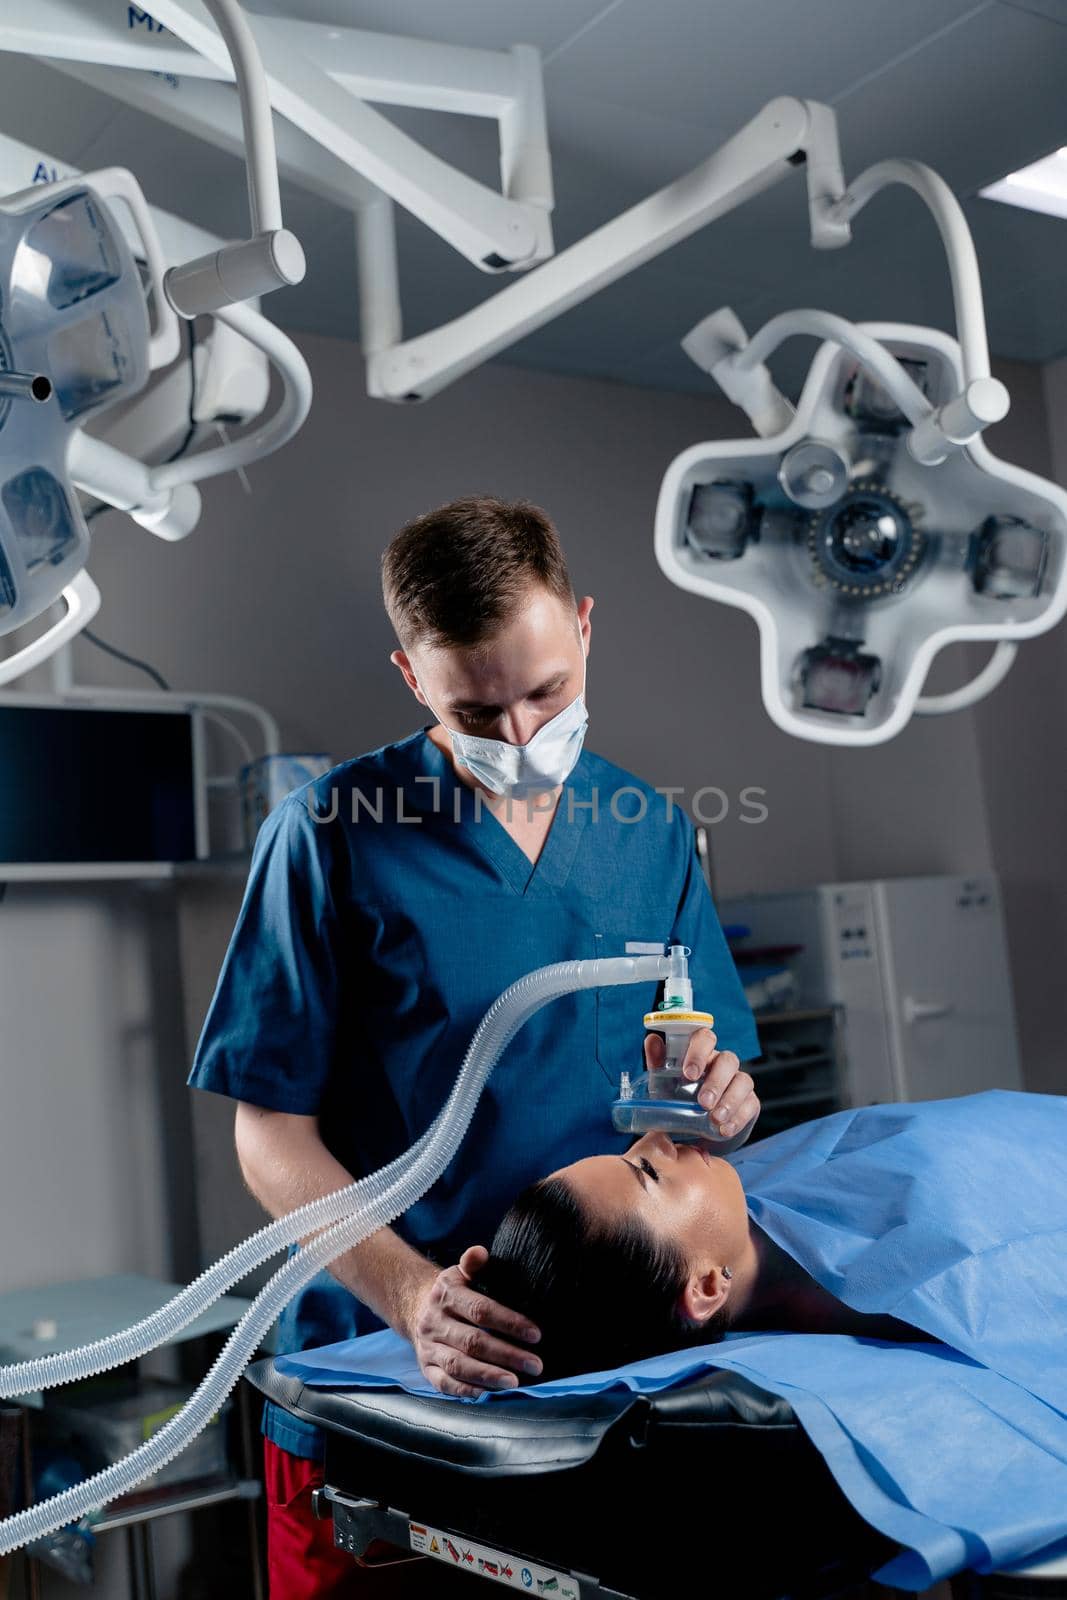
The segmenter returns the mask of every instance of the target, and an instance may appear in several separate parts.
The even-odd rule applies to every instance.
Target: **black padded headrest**
[[[539,1399],[515,1395],[506,1402],[483,1404],[414,1396],[399,1390],[323,1390],[306,1387],[300,1379],[279,1374],[269,1358],[252,1365],[245,1375],[270,1401],[322,1428],[467,1474],[510,1475],[557,1471],[582,1465],[593,1457],[609,1431],[623,1418],[635,1442],[647,1442],[654,1431],[698,1426],[797,1429],[798,1423],[789,1404],[730,1371],[714,1370],[679,1388],[642,1396],[627,1390]]]

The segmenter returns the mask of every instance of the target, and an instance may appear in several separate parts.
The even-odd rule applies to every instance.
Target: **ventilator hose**
[[[578,989],[660,979],[667,973],[667,957],[652,956],[559,963],[530,973],[501,993],[478,1026],[444,1107],[426,1134],[404,1156],[352,1186],[278,1220],[238,1247],[159,1313],[117,1336],[143,1355],[143,1329],[180,1304],[181,1328],[210,1303],[232,1282],[233,1261],[246,1246],[255,1246],[256,1264],[292,1238],[299,1238],[328,1218],[309,1223],[310,1212],[346,1201],[350,1211],[279,1268],[250,1304],[202,1382],[178,1413],[138,1449],[84,1481],[0,1522],[0,1557],[47,1535],[128,1492],[179,1454],[212,1419],[239,1379],[247,1361],[285,1305],[327,1263],[398,1218],[430,1188],[451,1161],[467,1131],[484,1084],[510,1041],[530,1017],[550,1000]],[[0,1379],[34,1365],[21,1362],[17,1368],[0,1369]],[[83,1348],[87,1352],[114,1343],[106,1340]],[[271,1242],[264,1252],[262,1241],[269,1234]],[[203,1298],[194,1306],[194,1292]],[[59,1355],[42,1361],[62,1361]]]
[[[238,1282],[284,1248],[353,1213],[416,1157],[431,1136],[432,1128],[400,1158],[367,1177],[284,1215],[238,1244],[162,1307],[130,1327],[82,1346],[0,1367],[0,1400],[78,1381],[139,1358],[175,1337]]]

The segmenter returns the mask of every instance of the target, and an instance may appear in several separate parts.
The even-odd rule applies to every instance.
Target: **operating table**
[[[622,1390],[491,1407],[424,1398],[396,1390],[314,1390],[265,1360],[250,1368],[249,1379],[270,1400],[326,1431],[325,1486],[317,1498],[318,1513],[333,1520],[335,1543],[359,1559],[382,1543],[517,1591],[564,1600],[661,1600],[705,1590],[755,1600],[833,1600],[858,1594],[867,1578],[895,1555],[899,1547],[864,1522],[840,1490],[788,1403],[732,1371],[714,1370],[678,1388],[644,1395]],[[1067,1597],[1067,1564],[1032,1571],[957,1578],[953,1594],[970,1600]]]

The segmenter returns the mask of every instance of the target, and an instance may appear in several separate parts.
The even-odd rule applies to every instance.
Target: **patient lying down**
[[[638,1140],[625,1154],[589,1157],[554,1173],[520,1194],[497,1230],[488,1262],[477,1277],[478,1290],[529,1317],[543,1333],[538,1349],[547,1378],[610,1368],[673,1349],[721,1339],[727,1331],[780,1330],[856,1334],[881,1339],[925,1340],[931,1336],[891,1316],[859,1313],[835,1298],[749,1218],[741,1177],[731,1164],[700,1147],[673,1143],[665,1134],[653,1133]]]

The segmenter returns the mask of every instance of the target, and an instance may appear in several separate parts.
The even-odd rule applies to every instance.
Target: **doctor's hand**
[[[715,1032],[708,1028],[701,1028],[691,1035],[683,1065],[683,1074],[690,1080],[703,1079],[697,1097],[699,1102],[709,1113],[718,1132],[727,1139],[740,1132],[758,1117],[761,1108],[752,1077],[742,1069],[738,1056],[734,1052],[718,1050]],[[665,1042],[659,1034],[649,1033],[645,1039],[646,1068],[651,1071],[660,1066],[665,1058]]]
[[[471,1281],[488,1259],[489,1251],[479,1246],[466,1249],[457,1265],[440,1272],[420,1295],[408,1334],[425,1377],[438,1389],[447,1394],[475,1398],[486,1390],[499,1390],[517,1386],[519,1373],[539,1375],[542,1364],[533,1352],[507,1340],[531,1343],[541,1336],[527,1319],[472,1289]]]

